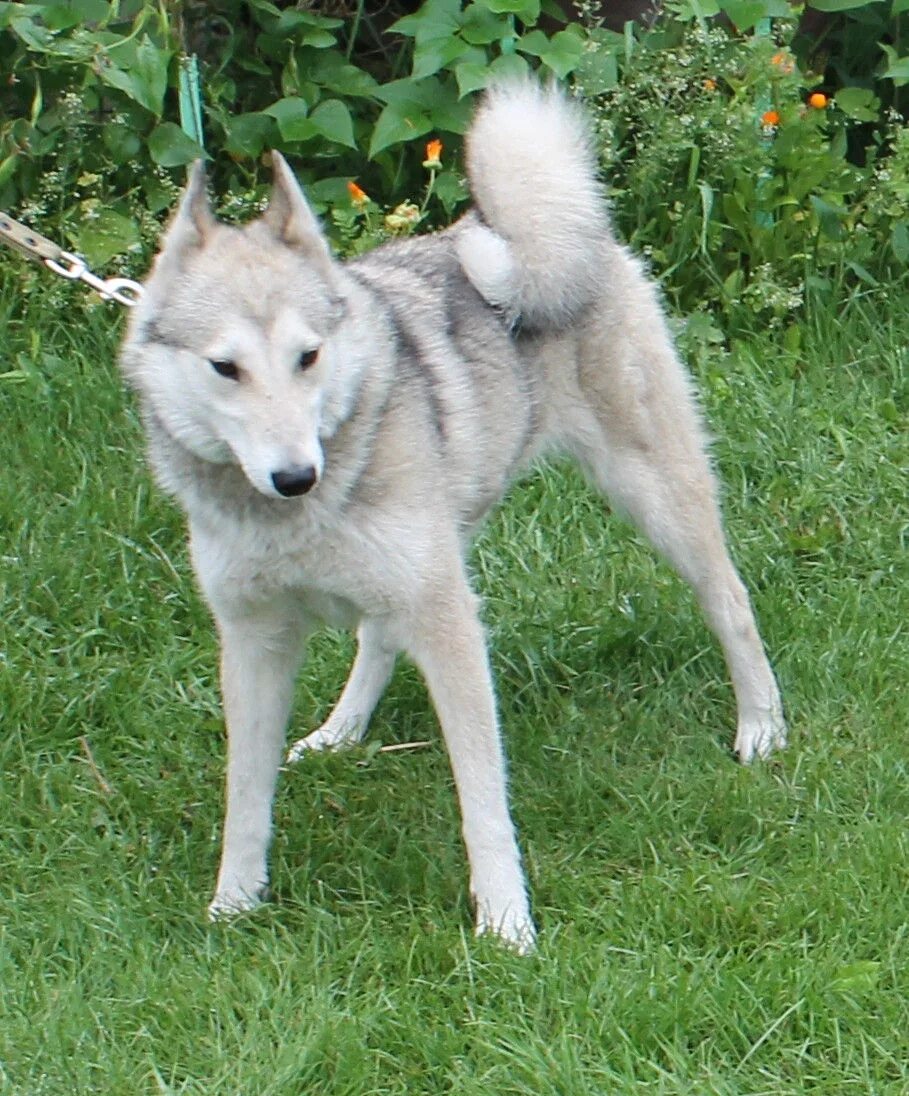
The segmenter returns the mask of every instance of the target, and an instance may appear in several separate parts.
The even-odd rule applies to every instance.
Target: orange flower
[[[423,165],[426,169],[435,170],[441,168],[441,158],[443,147],[441,140],[437,139],[433,139],[427,143],[425,150],[425,158]]]
[[[347,187],[352,203],[356,206],[364,206],[370,199],[364,190],[354,181],[347,181]]]
[[[791,74],[794,70],[794,62],[790,56],[783,52],[777,52],[771,59],[771,63],[778,68],[784,74]]]
[[[711,92],[717,90],[717,83],[714,79],[710,78],[703,79],[703,88],[706,90]]]
[[[770,127],[778,126],[780,122],[780,114],[775,110],[768,110],[762,114],[761,119],[762,125]]]
[[[815,92],[809,96],[808,102],[811,107],[817,109],[823,109],[827,106],[829,101],[826,95],[819,92]]]

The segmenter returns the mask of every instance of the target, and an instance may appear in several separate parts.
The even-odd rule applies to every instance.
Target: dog
[[[494,86],[480,103],[465,140],[473,209],[452,226],[430,235],[387,243],[353,261],[337,262],[287,162],[275,153],[273,187],[265,213],[242,229],[217,222],[208,204],[203,167],[196,163],[129,325],[121,355],[124,374],[138,395],[155,476],[186,510],[193,569],[219,631],[228,750],[223,851],[210,916],[216,918],[255,907],[266,894],[272,804],[302,645],[318,622],[357,628],[358,649],[348,682],[325,724],[292,746],[289,760],[360,741],[401,652],[413,659],[428,685],[451,763],[460,807],[478,933],[491,932],[522,952],[533,947],[535,935],[521,859],[507,802],[504,758],[485,638],[465,561],[468,540],[511,483],[541,454],[555,450],[575,457],[592,485],[622,509],[692,587],[727,660],[739,711],[735,748],[743,763],[786,744],[781,697],[755,624],[748,595],[728,555],[701,421],[688,376],[674,351],[657,292],[639,264],[613,236],[584,109],[556,89],[527,81]]]

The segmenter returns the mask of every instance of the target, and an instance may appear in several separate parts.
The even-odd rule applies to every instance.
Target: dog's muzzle
[[[272,473],[271,479],[275,489],[282,496],[287,498],[299,496],[305,494],[316,484],[318,476],[315,467],[311,466],[297,467]]]

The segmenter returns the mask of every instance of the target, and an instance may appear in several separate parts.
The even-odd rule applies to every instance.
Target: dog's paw
[[[764,715],[741,720],[738,727],[735,743],[735,749],[741,762],[746,764],[756,758],[764,759],[777,750],[783,749],[787,743],[787,729],[781,706],[775,706]]]
[[[217,892],[208,907],[208,918],[210,922],[214,922],[228,920],[241,914],[252,910],[263,904],[267,887],[257,887],[252,893],[240,889],[226,890]]]
[[[528,910],[509,907],[503,914],[493,914],[488,908],[478,909],[475,930],[477,936],[490,935],[497,937],[499,941],[519,955],[528,955],[534,952],[536,944],[536,930]]]
[[[359,742],[361,737],[358,727],[347,724],[339,726],[327,722],[315,731],[293,743],[288,752],[286,760],[286,764],[294,764],[300,761],[306,753],[338,750],[355,745]]]

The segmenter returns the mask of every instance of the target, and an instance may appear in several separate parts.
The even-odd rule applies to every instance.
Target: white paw
[[[748,763],[756,757],[763,759],[775,751],[784,748],[787,743],[787,729],[781,706],[776,705],[764,715],[740,720],[735,742],[735,749],[742,763]]]
[[[478,907],[475,932],[477,936],[489,934],[497,936],[501,942],[520,955],[529,955],[535,950],[536,938],[536,930],[525,903],[518,907],[509,907],[500,913],[493,913],[487,905]]]
[[[266,887],[262,886],[255,888],[252,893],[239,889],[224,890],[217,892],[208,907],[208,917],[211,922],[229,919],[240,914],[254,909],[263,904]]]
[[[293,764],[299,761],[308,752],[324,751],[340,749],[357,744],[361,737],[358,726],[348,723],[338,726],[327,722],[322,727],[293,743],[288,752],[286,760],[286,764]]]

